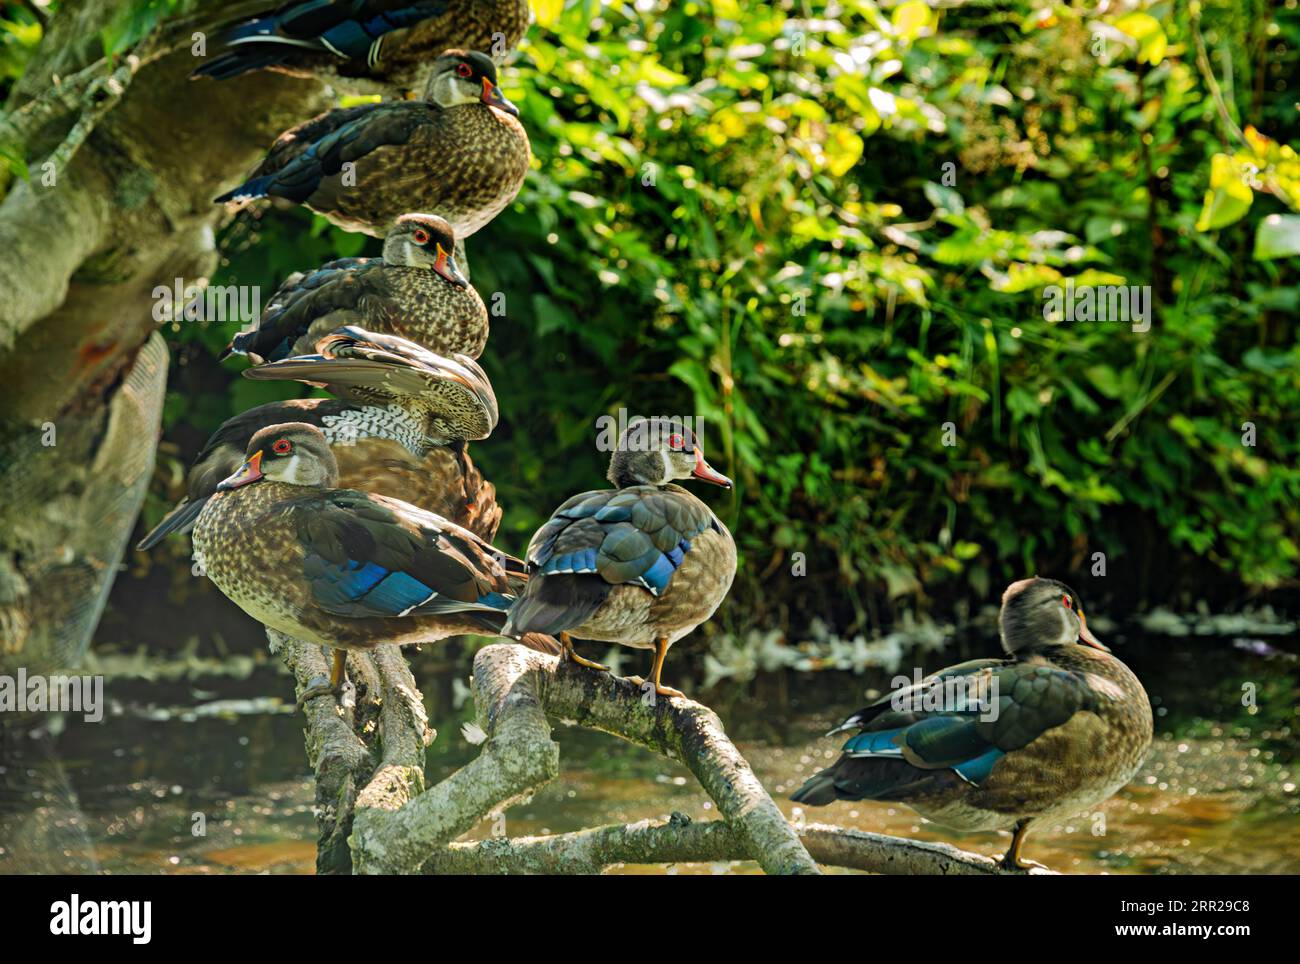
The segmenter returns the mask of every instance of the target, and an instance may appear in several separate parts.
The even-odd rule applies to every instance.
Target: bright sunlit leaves
[[[1159,22],[1149,14],[1135,11],[1120,18],[1115,23],[1115,28],[1137,41],[1137,62],[1158,65],[1164,59],[1168,46],[1167,38]]]
[[[1212,158],[1209,188],[1206,193],[1201,213],[1196,223],[1197,231],[1213,231],[1233,223],[1246,214],[1252,204],[1253,194],[1248,180],[1252,173],[1250,169],[1228,154],[1218,153]]]

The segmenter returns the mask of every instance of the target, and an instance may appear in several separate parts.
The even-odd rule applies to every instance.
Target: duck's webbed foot
[[[301,710],[309,700],[324,696],[334,696],[340,707],[344,709],[354,708],[356,704],[356,688],[346,676],[346,652],[342,650],[334,650],[330,676],[315,676],[295,702],[295,711]]]
[[[656,641],[654,658],[651,672],[655,695],[673,698],[687,698],[684,693],[674,688],[666,686],[661,682],[661,676],[664,660],[671,644],[667,637],[661,637]],[[630,676],[626,678],[640,689],[644,689],[646,682],[641,676]]]
[[[561,643],[564,649],[564,655],[567,660],[581,666],[603,672],[609,672],[609,666],[582,657],[577,653],[567,631],[559,634]]]
[[[1020,852],[1029,828],[1029,820],[1021,820],[1014,828],[1012,842],[1006,853],[999,862],[999,866],[1005,870],[1017,870],[1024,871],[1032,869],[1048,869],[1043,864],[1022,858]]]

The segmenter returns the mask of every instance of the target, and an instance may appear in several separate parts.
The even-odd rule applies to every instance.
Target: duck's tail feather
[[[193,500],[186,498],[164,517],[136,546],[138,550],[147,551],[171,534],[191,531],[208,498]]]
[[[540,633],[531,632],[523,634],[517,641],[526,647],[549,655],[558,656],[563,655],[563,647],[553,636]]]
[[[233,78],[252,71],[278,65],[296,48],[265,47],[257,50],[239,49],[225,53],[208,61],[190,73],[190,79],[209,78],[219,81]]]
[[[504,635],[513,636],[528,632],[555,634],[581,625],[601,606],[608,596],[611,586],[598,576],[562,574],[533,575],[510,609],[506,623],[502,631]]]
[[[239,202],[265,197],[275,177],[274,173],[254,178],[214,199],[214,203]]]
[[[789,797],[792,801],[813,806],[822,806],[833,802],[838,798],[832,768],[819,772],[809,779]]]
[[[813,806],[820,806],[839,800],[857,801],[862,800],[905,801],[915,793],[958,782],[959,778],[948,769],[920,769],[903,760],[883,758],[855,758],[843,756],[834,764],[811,777],[791,796],[791,800]]]

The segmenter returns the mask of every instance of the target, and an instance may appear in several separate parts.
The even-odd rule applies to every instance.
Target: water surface
[[[305,760],[301,721],[280,702],[291,697],[290,681],[272,663],[257,658],[238,673],[186,680],[113,677],[106,684],[111,710],[97,726],[67,716],[44,732],[6,730],[0,800],[0,872],[199,873],[312,873],[315,866],[313,790]],[[1262,654],[1225,640],[1158,640],[1122,653],[1145,681],[1156,709],[1156,740],[1135,782],[1094,812],[1034,830],[1025,854],[1058,870],[1077,873],[1300,873],[1300,800],[1295,773],[1295,663],[1285,652]],[[557,724],[563,773],[528,804],[507,812],[505,829],[511,836],[565,831],[682,813],[699,820],[717,816],[684,767],[603,734]],[[841,739],[820,735],[864,701],[870,678],[839,673],[789,674],[716,687],[707,697],[762,780],[788,815],[795,807],[785,798],[811,773],[835,759]],[[1006,849],[1007,834],[959,834],[931,824],[902,805],[843,802],[805,812],[808,820],[921,839],[947,841],[992,856]],[[465,689],[449,675],[428,677],[416,663],[439,736],[428,755],[431,781],[447,775],[476,753],[459,732],[471,709],[453,705]],[[755,871],[753,863],[615,868],[619,872],[719,873]],[[493,825],[484,821],[471,836],[489,835]],[[1253,691],[1256,706],[1242,705],[1245,690]]]

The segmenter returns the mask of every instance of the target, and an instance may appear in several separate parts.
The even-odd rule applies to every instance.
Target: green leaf
[[[830,173],[837,177],[841,177],[848,173],[863,155],[863,138],[848,126],[835,124],[830,126],[826,145],[827,167]]]
[[[1255,239],[1254,258],[1260,260],[1294,256],[1300,254],[1300,215],[1286,215],[1272,214],[1265,218],[1258,226]]]
[[[1163,60],[1168,44],[1166,36],[1159,22],[1148,13],[1134,12],[1118,19],[1115,24],[1116,28],[1138,41],[1138,51],[1137,58],[1139,62],[1157,65]]]
[[[1196,223],[1196,230],[1203,232],[1217,230],[1238,220],[1250,209],[1254,194],[1247,182],[1247,172],[1239,166],[1236,160],[1227,154],[1219,153],[1213,156],[1211,166],[1210,187],[1205,196],[1201,213]]]
[[[962,214],[965,210],[965,205],[962,197],[954,188],[933,182],[925,182],[923,189],[926,197],[936,209],[956,214]]]

